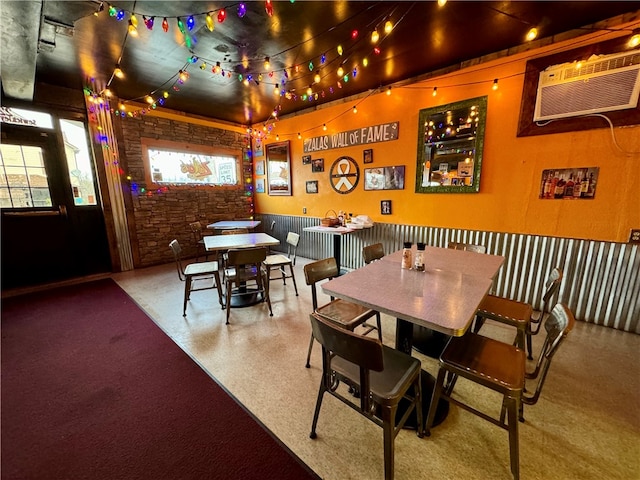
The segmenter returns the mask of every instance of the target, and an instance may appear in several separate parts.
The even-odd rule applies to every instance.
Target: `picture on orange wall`
[[[265,191],[265,182],[263,178],[259,179],[256,179],[255,184],[255,189],[256,193],[264,193]]]
[[[306,181],[306,193],[311,194],[317,194],[318,192],[318,181]]]
[[[549,169],[543,170],[540,186],[539,199],[590,199],[594,198],[598,179],[599,167],[583,167],[581,168],[557,169]]]
[[[363,152],[363,163],[373,163],[373,150],[371,149],[365,149]]]
[[[312,162],[312,172],[317,173],[325,172],[324,171],[324,160],[325,159],[322,158],[318,159],[313,159]]]
[[[366,169],[364,171],[364,190],[391,190],[404,189],[405,171],[405,166],[393,166],[391,167],[385,167]]]
[[[381,214],[384,215],[390,215],[392,212],[392,204],[391,200],[382,200],[381,203]]]
[[[311,155],[303,155],[302,157],[302,161],[303,165],[311,164]]]

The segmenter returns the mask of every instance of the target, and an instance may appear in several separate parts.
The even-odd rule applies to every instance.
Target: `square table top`
[[[257,246],[271,246],[280,244],[279,240],[265,233],[249,233],[245,234],[203,236],[205,244],[206,251],[225,250],[236,248],[249,248]]]
[[[322,290],[327,294],[363,305],[367,307],[440,332],[452,336],[461,336],[467,331],[475,315],[478,306],[492,286],[492,278],[503,263],[496,264],[492,275],[488,269],[479,275],[468,274],[455,268],[447,269],[433,267],[436,259],[441,253],[448,258],[450,251],[471,263],[479,257],[467,257],[468,252],[453,250],[441,252],[448,249],[436,249],[442,251],[425,251],[425,272],[402,269],[400,260],[396,262],[393,256],[385,261],[377,261],[322,284]],[[459,266],[465,263],[461,260],[446,265]]]
[[[262,221],[250,220],[231,220],[227,221],[220,221],[207,225],[207,229],[217,229],[221,230],[223,229],[244,228],[253,229],[260,225]]]
[[[303,231],[323,233],[323,234],[342,235],[347,234],[358,231],[360,230],[358,229],[341,226],[335,227],[330,227],[319,225],[308,227],[303,228]]]

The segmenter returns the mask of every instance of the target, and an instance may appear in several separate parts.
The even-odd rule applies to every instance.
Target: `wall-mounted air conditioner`
[[[540,73],[533,121],[541,121],[572,117],[592,113],[597,113],[634,108],[638,105],[640,89],[640,49],[618,54],[594,56],[587,61],[561,64],[549,67]]]

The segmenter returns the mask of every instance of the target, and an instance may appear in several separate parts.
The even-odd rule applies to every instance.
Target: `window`
[[[52,202],[49,190],[49,184],[44,164],[43,153],[40,147],[6,144],[1,144],[0,149],[0,207],[9,208],[52,207]]]
[[[96,205],[97,203],[93,173],[91,166],[91,159],[87,142],[87,137],[85,128],[82,122],[70,120],[61,119],[60,123],[64,144],[64,150],[68,168],[70,184],[75,205],[79,206]]]
[[[207,153],[203,152],[188,151],[190,147],[186,147],[181,151],[179,146],[158,148],[149,144],[146,150],[151,181],[156,184],[163,185],[238,185],[239,156],[232,153],[211,151]]]

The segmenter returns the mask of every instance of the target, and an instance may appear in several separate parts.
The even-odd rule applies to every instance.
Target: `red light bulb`
[[[165,33],[168,32],[169,26],[169,24],[167,18],[165,17],[162,22],[162,28]]]
[[[223,23],[226,18],[226,11],[225,9],[221,9],[218,13],[217,18],[219,23]]]

